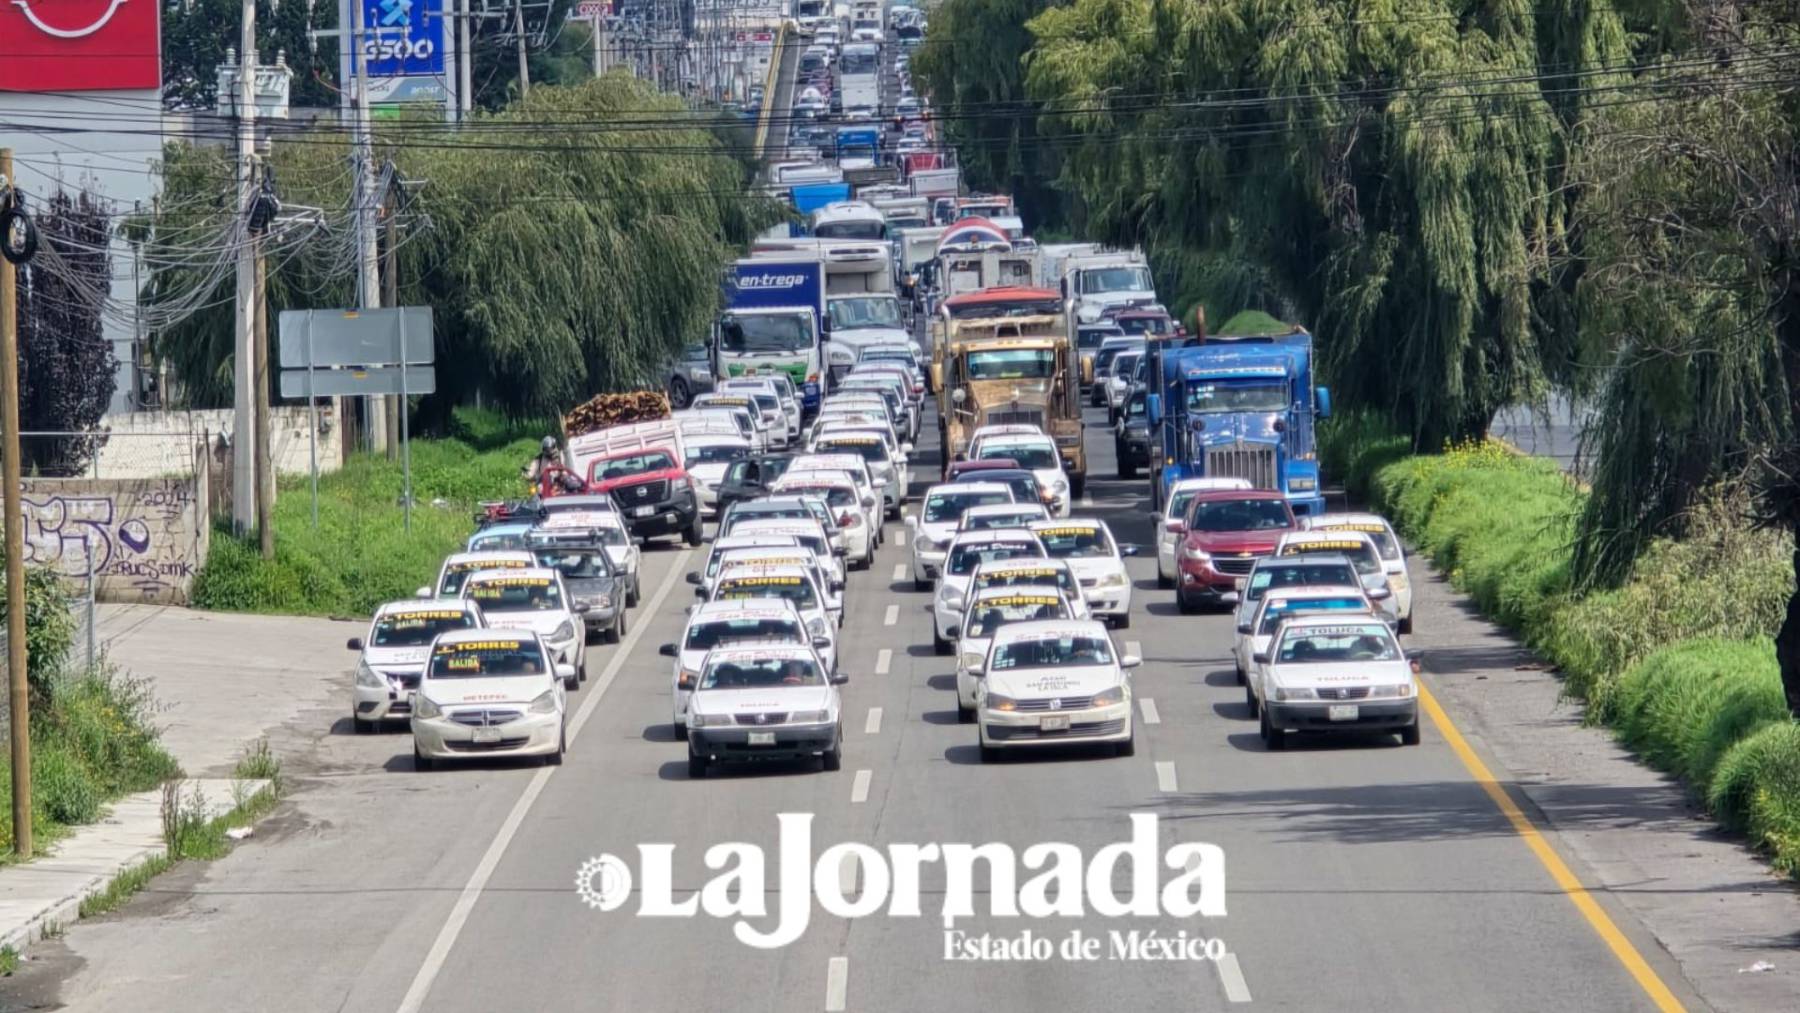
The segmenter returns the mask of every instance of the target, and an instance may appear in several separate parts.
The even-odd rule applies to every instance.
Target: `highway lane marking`
[[[1143,723],[1150,725],[1160,724],[1160,716],[1154,700],[1148,697],[1141,697],[1139,700]]]
[[[897,624],[899,613],[899,606],[896,604],[891,604],[887,606],[884,618],[884,625],[889,626],[893,626]]]
[[[845,898],[851,898],[856,894],[859,868],[856,852],[845,852],[839,864],[839,891],[841,896]]]
[[[1250,1003],[1252,999],[1236,955],[1227,951],[1216,963],[1217,969],[1228,1000],[1232,1003]]]
[[[892,580],[895,582],[901,582],[907,579],[910,574],[910,568],[908,564],[903,563],[895,565]]]
[[[1173,793],[1178,790],[1175,764],[1171,761],[1156,761],[1155,766],[1159,791],[1166,793]]]
[[[845,1009],[848,979],[848,957],[829,957],[827,976],[825,1006],[826,1013],[842,1013]]]
[[[1426,687],[1419,685],[1419,699],[1437,730],[1473,778],[1505,817],[1562,891],[1658,1009],[1666,1011],[1680,1011],[1684,1007],[1519,807],[1468,743],[1449,716]]]
[[[493,872],[552,775],[561,767],[539,767],[503,822],[459,896],[397,1009],[398,1013],[418,1013]],[[568,727],[567,738],[572,743],[650,625],[639,622],[613,652],[605,669],[587,688],[576,716]],[[674,558],[661,584],[642,612],[646,615],[656,614],[685,571],[692,550],[684,549]]]
[[[854,777],[851,799],[851,804],[860,804],[866,802],[872,781],[872,770],[867,768],[857,770]]]
[[[1139,657],[1143,658],[1141,641],[1136,640],[1130,640],[1125,642],[1125,653]]]
[[[874,671],[876,675],[885,675],[889,673],[892,659],[892,653],[891,649],[881,649],[878,653]]]
[[[883,711],[882,707],[876,706],[869,709],[865,725],[865,734],[874,735],[879,733]]]

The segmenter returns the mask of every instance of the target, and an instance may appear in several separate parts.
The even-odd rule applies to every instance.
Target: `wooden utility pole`
[[[254,306],[255,465],[254,478],[256,495],[255,512],[261,557],[267,560],[274,559],[274,538],[272,514],[275,491],[271,465],[268,327],[267,267],[263,236],[253,236],[255,260]]]
[[[25,621],[26,605],[21,489],[16,267],[0,257],[0,443],[0,482],[4,482],[3,499],[11,745],[12,825],[15,854],[26,859],[32,854],[31,783],[29,732],[29,700]],[[14,185],[12,149],[0,147],[0,188],[9,193]]]

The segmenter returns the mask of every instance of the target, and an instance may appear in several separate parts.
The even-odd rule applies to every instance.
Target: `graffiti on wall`
[[[26,564],[50,567],[73,578],[82,578],[91,571],[98,580],[100,596],[110,600],[185,600],[187,590],[200,564],[197,525],[205,512],[197,507],[194,482],[188,480],[131,480],[114,482],[88,481],[27,483],[23,503]]]

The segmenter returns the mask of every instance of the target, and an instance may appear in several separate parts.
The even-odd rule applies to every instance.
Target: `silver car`
[[[674,409],[685,409],[695,395],[713,391],[715,383],[707,348],[703,345],[692,345],[683,349],[676,361],[668,367],[664,385]]]

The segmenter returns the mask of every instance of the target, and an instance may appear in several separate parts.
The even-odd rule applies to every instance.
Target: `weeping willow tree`
[[[1564,142],[1583,114],[1580,102],[1553,103],[1542,63],[1547,44],[1577,77],[1618,49],[1619,29],[1604,7],[1572,0],[1403,3],[1393,0],[1080,0],[1042,13],[1029,25],[1037,40],[1026,60],[1028,92],[1046,107],[1041,131],[1064,141],[1059,184],[1075,195],[1079,233],[1116,242],[1140,242],[1162,260],[1192,264],[1198,291],[1237,292],[1283,306],[1318,332],[1322,365],[1345,403],[1382,410],[1424,446],[1484,431],[1498,407],[1539,396],[1547,384],[1546,352],[1562,363],[1572,352],[1567,312],[1545,312],[1560,301],[1551,266],[1565,247],[1568,202],[1553,198],[1563,181]]]
[[[466,402],[478,391],[510,413],[528,417],[555,413],[596,392],[634,385],[648,377],[683,345],[702,338],[717,308],[722,265],[781,212],[748,192],[749,169],[675,100],[622,73],[574,86],[533,88],[529,102],[482,116],[453,133],[437,123],[403,119],[378,131],[377,160],[392,163],[396,178],[417,182],[398,214],[404,229],[397,251],[399,301],[435,309],[439,408]],[[233,216],[232,166],[223,151],[176,146],[169,151],[156,233],[170,248],[147,290],[154,307],[177,308],[199,288],[213,292],[213,304],[158,335],[157,350],[173,366],[195,408],[229,404],[232,377],[231,278],[218,276],[216,250]],[[284,204],[325,208],[324,226],[287,225],[270,240],[270,310],[348,306],[354,301],[356,250],[350,212],[350,152],[341,133],[309,133],[276,143],[270,162]]]

